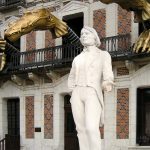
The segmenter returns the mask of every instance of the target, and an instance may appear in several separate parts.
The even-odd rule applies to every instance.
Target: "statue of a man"
[[[114,78],[112,70],[111,58],[109,53],[107,51],[103,51],[98,48],[100,45],[100,40],[95,29],[86,26],[81,30],[81,34],[80,41],[84,47],[83,51],[79,55],[74,58],[68,80],[68,86],[72,91],[71,101],[70,99],[74,119],[78,135],[80,150],[101,150],[101,144],[100,137],[99,126],[103,126],[104,122],[104,106],[102,90],[111,91],[113,83]]]

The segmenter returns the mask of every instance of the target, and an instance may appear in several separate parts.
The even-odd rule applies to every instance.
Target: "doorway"
[[[65,126],[64,132],[65,130],[64,134],[65,138],[64,136],[65,140],[64,140],[65,142],[65,150],[79,150],[79,145],[77,136],[77,132],[75,127],[75,123],[74,122],[72,113],[71,108],[70,99],[70,95],[65,95],[64,100],[64,114],[65,112],[64,117],[65,123],[64,128]]]
[[[8,135],[20,135],[20,108],[19,99],[17,98],[15,99],[8,99],[7,102],[7,112],[8,128]]]
[[[15,98],[11,99],[8,99],[7,102],[7,129],[8,131],[6,135],[5,136],[5,149],[8,150],[20,150],[20,102],[19,98]]]
[[[80,33],[82,28],[83,28],[83,22],[84,18],[83,17],[83,13],[79,13],[75,14],[66,16],[63,17],[63,21],[67,23],[67,24],[75,34],[79,37],[80,37]],[[72,43],[72,39],[70,37],[72,36],[68,35],[65,35],[67,36],[63,36],[62,41],[62,45],[68,45],[71,44],[71,45],[66,47],[64,46],[62,52],[62,58],[66,60],[68,60],[73,57],[80,53],[79,49],[75,48],[77,46],[73,45],[75,43]]]
[[[137,91],[137,139],[136,137],[137,144],[141,145],[142,146],[150,146],[150,88],[138,88]]]

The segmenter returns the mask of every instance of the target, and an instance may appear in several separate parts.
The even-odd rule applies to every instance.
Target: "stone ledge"
[[[133,147],[128,147],[128,150],[150,150],[150,146],[131,146]]]

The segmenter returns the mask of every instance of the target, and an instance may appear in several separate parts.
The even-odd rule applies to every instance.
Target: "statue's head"
[[[97,33],[95,29],[87,26],[84,26],[81,31],[81,33],[80,40],[83,46],[93,46],[96,45],[94,46],[99,47],[101,43]]]

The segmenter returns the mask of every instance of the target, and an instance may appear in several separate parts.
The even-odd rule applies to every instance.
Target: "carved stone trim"
[[[40,85],[40,77],[35,74],[31,72],[29,73],[28,74],[28,78],[34,82],[35,83],[33,84]]]
[[[12,75],[11,78],[12,81],[16,83],[16,84],[20,86],[23,85],[23,79],[19,77],[16,75]]]
[[[131,71],[135,70],[137,66],[136,65],[133,61],[127,60],[125,62],[125,66],[126,66],[128,70],[129,68],[129,71]]]
[[[61,76],[57,73],[53,71],[50,71],[45,74],[53,81],[55,81],[59,79],[60,77]]]

